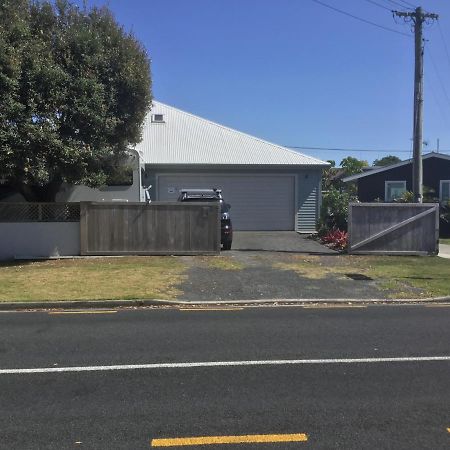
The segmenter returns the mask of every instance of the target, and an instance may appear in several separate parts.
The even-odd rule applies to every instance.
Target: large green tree
[[[120,26],[106,7],[89,9],[80,8],[66,0],[47,1],[35,0],[0,0],[0,177],[21,192],[28,201],[53,201],[63,182],[97,187],[105,183],[108,177],[126,155],[126,149],[141,140],[142,125],[151,103],[151,82],[149,58],[144,48],[135,37]]]

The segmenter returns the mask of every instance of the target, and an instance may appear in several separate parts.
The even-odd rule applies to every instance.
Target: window
[[[133,168],[128,166],[123,166],[116,168],[109,173],[105,184],[108,186],[129,186],[133,185]]]
[[[450,199],[450,180],[441,180],[440,183],[440,195],[439,195],[441,203],[442,202],[448,202]]]
[[[385,201],[387,202],[391,202],[398,198],[399,198],[403,195],[402,194],[406,192],[406,181],[385,181]]]
[[[152,122],[157,123],[164,123],[164,115],[162,114],[153,114],[152,117]]]

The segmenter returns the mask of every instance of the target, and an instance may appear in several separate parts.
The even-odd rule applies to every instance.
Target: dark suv
[[[229,250],[231,249],[233,233],[232,230],[232,224],[230,216],[230,204],[226,203],[225,202],[222,195],[222,191],[218,189],[181,189],[178,201],[183,202],[213,202],[217,201],[220,202],[221,212],[221,243],[224,250]]]

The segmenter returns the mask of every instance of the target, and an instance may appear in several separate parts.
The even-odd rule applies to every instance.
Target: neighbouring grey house
[[[152,201],[176,201],[181,188],[221,188],[227,202],[231,204],[232,221],[235,230],[295,230],[301,232],[315,232],[321,198],[321,171],[330,165],[323,161],[229,128],[153,100],[152,109],[145,121],[142,141],[131,151],[134,167],[132,184],[128,186],[110,186],[99,189],[92,189],[81,186],[66,186],[58,196],[58,201],[144,201],[144,188],[152,185],[149,191]]]

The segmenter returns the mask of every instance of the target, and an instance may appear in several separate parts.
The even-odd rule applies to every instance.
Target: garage
[[[204,189],[217,188],[222,189],[225,200],[230,203],[234,230],[257,231],[293,231],[310,233],[315,231],[320,207],[322,169],[329,167],[328,163],[288,148],[278,145],[153,100],[152,110],[146,118],[143,131],[143,140],[136,147],[142,169],[141,182],[153,201],[176,201],[181,189]]]
[[[182,188],[215,188],[222,189],[225,200],[232,205],[231,211],[234,230],[261,230],[268,231],[294,230],[295,226],[294,208],[295,200],[295,175],[284,175],[270,174],[266,175],[244,174],[240,175],[226,174],[211,175],[207,174],[176,174],[172,175],[157,175],[157,181],[158,201],[171,201],[176,200]]]

